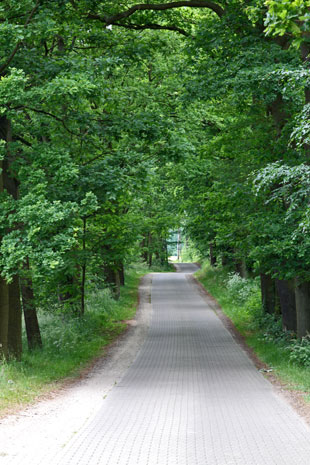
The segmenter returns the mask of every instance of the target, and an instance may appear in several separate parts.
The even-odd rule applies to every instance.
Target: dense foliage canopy
[[[284,326],[303,335],[310,329],[310,263],[309,156],[310,152],[309,1],[238,0],[213,2],[202,0],[135,2],[55,0],[4,0],[0,6],[1,77],[0,86],[0,270],[0,341],[4,355],[21,353],[20,320],[22,302],[30,347],[41,344],[36,314],[37,308],[83,314],[85,307],[85,293],[95,284],[110,286],[117,299],[124,276],[124,266],[139,255],[150,264],[155,260],[162,264],[167,263],[167,241],[170,231],[182,227],[187,237],[203,256],[210,254],[213,263],[220,260],[243,274],[261,274],[263,301],[266,311],[274,312],[280,304]],[[296,295],[296,305],[288,310],[281,299],[284,292]]]

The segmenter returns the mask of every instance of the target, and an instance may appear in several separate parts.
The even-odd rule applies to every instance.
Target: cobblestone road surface
[[[193,271],[193,266],[184,265],[181,273],[154,274],[152,292],[153,316],[148,336],[136,360],[121,381],[105,399],[97,414],[85,427],[64,449],[61,454],[51,459],[52,465],[298,465],[307,465],[310,461],[310,429],[285,402],[274,392],[272,387],[257,370],[243,351],[186,277],[185,272]]]

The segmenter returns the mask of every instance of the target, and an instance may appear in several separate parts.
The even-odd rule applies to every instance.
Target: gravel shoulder
[[[47,398],[16,413],[0,419],[0,465],[23,463],[26,458],[34,455],[43,457],[50,451],[57,452],[96,414],[102,402],[109,394],[114,385],[118,383],[135,359],[147,335],[151,318],[152,308],[150,301],[152,280],[152,274],[148,274],[142,278],[139,289],[139,304],[135,319],[127,321],[128,328],[107,350],[104,356],[98,359],[87,374],[76,381],[66,386],[66,384]]]

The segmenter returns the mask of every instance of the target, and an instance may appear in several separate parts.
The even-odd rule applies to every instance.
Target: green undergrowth
[[[302,341],[298,341],[292,333],[282,331],[281,322],[272,316],[263,314],[262,309],[259,283],[258,278],[252,279],[243,279],[221,267],[212,268],[208,265],[204,265],[195,275],[206,289],[217,301],[225,313],[232,321],[240,333],[244,336],[247,343],[255,352],[260,359],[267,364],[280,379],[291,389],[299,390],[308,394],[305,398],[310,401],[310,341],[306,338]]]
[[[138,285],[141,277],[151,271],[173,271],[170,267],[164,269],[156,266],[150,269],[142,264],[135,264],[130,267],[126,276],[126,284],[122,289],[119,301],[113,300],[110,293],[107,289],[93,289],[92,293],[88,296],[85,316],[80,318],[57,312],[38,312],[43,343],[43,350],[28,351],[25,336],[23,343],[24,350],[21,363],[13,360],[0,363],[0,414],[4,414],[17,407],[33,401],[40,395],[50,392],[66,379],[79,376],[92,360],[103,353],[105,347],[113,341],[126,327],[124,321],[133,318],[137,307]]]

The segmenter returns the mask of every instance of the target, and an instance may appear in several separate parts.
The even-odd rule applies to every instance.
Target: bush
[[[242,278],[238,273],[230,272],[226,281],[226,286],[229,292],[233,295],[234,299],[241,303],[245,303],[249,298],[259,290],[259,287],[256,279],[248,279]]]
[[[258,328],[262,330],[262,334],[259,338],[264,341],[273,343],[282,346],[282,350],[289,352],[289,361],[291,365],[297,365],[303,367],[310,367],[310,334],[298,340],[295,333],[291,331],[284,331],[282,328],[281,319],[274,315],[266,314],[262,314],[258,322]]]
[[[295,338],[295,334],[291,331],[284,331],[282,327],[282,323],[280,317],[276,315],[266,313],[262,313],[260,317],[258,318],[257,323],[257,327],[263,331],[262,336],[261,334],[260,339],[269,342],[273,342],[279,344],[287,345]]]
[[[310,367],[310,335],[308,335],[299,340],[295,340],[292,344],[290,348],[290,354],[289,359],[292,364],[295,364],[301,366]]]

